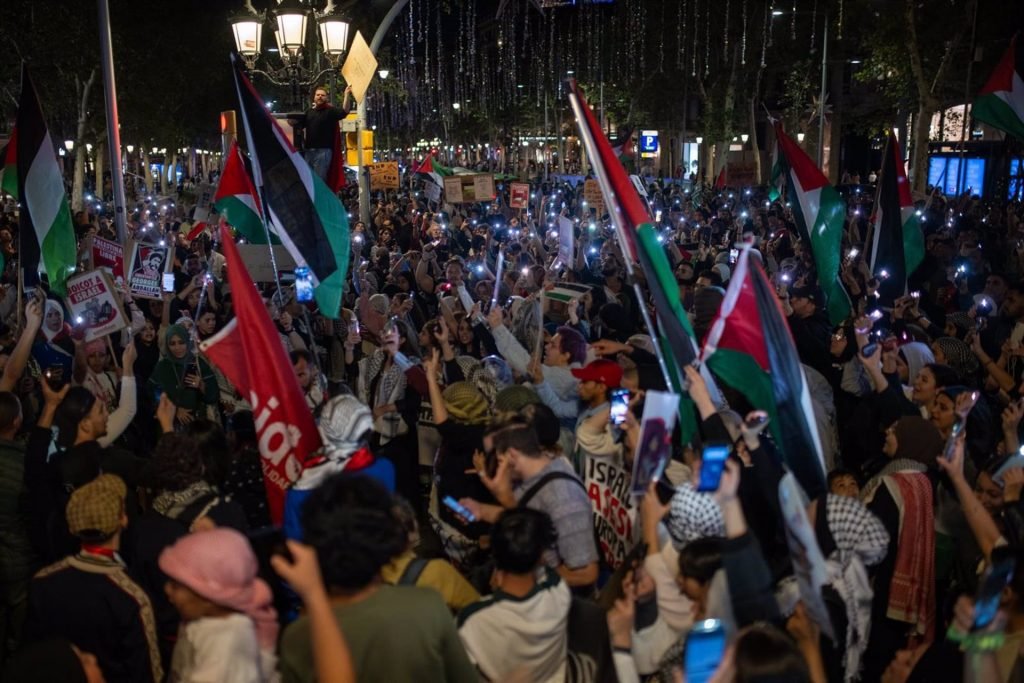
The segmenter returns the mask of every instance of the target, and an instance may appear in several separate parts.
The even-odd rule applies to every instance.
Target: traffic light
[[[373,163],[373,131],[364,131],[358,132],[345,132],[346,159],[346,164],[352,166],[359,165],[358,160],[358,152],[359,140],[358,135],[362,135],[363,153],[363,158],[362,165],[368,165]]]

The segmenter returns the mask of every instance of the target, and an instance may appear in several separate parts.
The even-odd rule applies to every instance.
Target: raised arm
[[[0,391],[12,391],[20,378],[29,358],[34,341],[42,322],[42,306],[38,299],[34,299],[26,305],[25,318],[25,324],[14,350],[11,354],[0,378]]]

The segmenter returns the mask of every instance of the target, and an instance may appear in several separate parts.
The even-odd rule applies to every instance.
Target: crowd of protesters
[[[530,210],[510,210],[507,184],[493,202],[437,206],[418,187],[376,195],[370,223],[359,222],[355,189],[342,190],[351,218],[352,262],[341,312],[323,312],[266,282],[264,298],[324,443],[287,492],[282,526],[270,521],[252,408],[198,347],[232,319],[231,291],[216,240],[204,232],[189,241],[188,202],[141,201],[128,226],[136,238],[172,241],[176,287],[160,301],[123,296],[130,329],[88,344],[45,286],[19,294],[17,220],[11,202],[0,224],[0,248],[7,264],[0,317],[0,670],[4,681],[679,681],[697,656],[690,633],[716,623],[729,643],[714,661],[715,681],[1024,681],[1024,572],[991,572],[1024,556],[1024,477],[1020,425],[1024,412],[1024,206],[931,195],[916,204],[927,254],[900,297],[877,297],[886,275],[865,265],[873,192],[848,188],[842,278],[856,312],[841,325],[830,325],[810,250],[785,199],[769,200],[768,189],[651,184],[647,199],[699,345],[713,323],[728,287],[738,244],[748,244],[773,281],[811,390],[827,468],[828,491],[805,505],[828,575],[821,592],[827,625],[800,599],[777,490],[785,468],[741,393],[688,367],[688,393],[699,415],[699,436],[685,445],[676,437],[666,473],[632,506],[630,550],[623,562],[594,534],[602,503],[585,484],[584,463],[595,460],[631,471],[647,392],[668,390],[647,320],[658,320],[645,283],[635,290],[608,217],[583,200],[583,185],[536,181],[531,184]],[[717,491],[697,491],[704,444],[731,447]],[[114,237],[109,221],[82,211],[74,217],[79,238]],[[621,425],[609,420],[611,391],[629,391],[629,409]],[[559,217],[573,221],[573,254],[559,260]]]

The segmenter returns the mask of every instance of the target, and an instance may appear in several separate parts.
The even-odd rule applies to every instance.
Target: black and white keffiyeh
[[[690,482],[684,482],[677,487],[671,502],[671,507],[665,522],[676,549],[680,550],[693,541],[702,538],[726,535],[724,521],[720,507],[712,494],[696,491]]]
[[[826,560],[830,583],[844,602],[848,621],[845,654],[845,679],[847,683],[858,680],[861,660],[870,632],[870,618],[873,595],[866,568],[882,561],[886,555],[890,538],[881,520],[857,499],[828,493],[826,500],[826,520],[836,548]]]

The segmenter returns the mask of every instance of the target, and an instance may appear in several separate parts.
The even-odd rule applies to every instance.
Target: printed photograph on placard
[[[676,419],[680,396],[669,392],[647,391],[644,400],[644,408],[637,447],[634,459],[631,492],[634,497],[642,496],[651,482],[660,478],[671,456],[672,449],[671,438]]]
[[[121,330],[127,326],[127,321],[110,278],[105,272],[97,270],[79,274],[67,280],[67,301],[73,322],[85,330],[85,341],[91,341]]]
[[[169,254],[169,247],[151,245],[143,243],[136,243],[132,255],[129,279],[129,288],[133,296],[159,300],[162,299],[162,276],[165,271]]]

